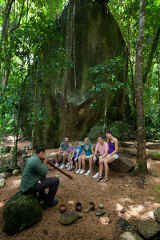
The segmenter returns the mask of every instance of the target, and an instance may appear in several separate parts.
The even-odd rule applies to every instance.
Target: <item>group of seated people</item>
[[[56,155],[56,167],[60,167],[62,169],[66,169],[70,171],[75,171],[76,174],[85,174],[83,175],[88,176],[90,175],[95,179],[100,182],[105,182],[109,180],[109,164],[119,157],[118,152],[118,142],[117,138],[113,137],[111,133],[107,131],[105,140],[103,137],[98,137],[97,142],[97,143],[94,150],[94,148],[93,144],[91,144],[89,139],[88,137],[84,139],[84,144],[81,146],[77,140],[74,144],[70,142],[68,137],[65,137],[63,142],[60,145],[59,151]],[[98,165],[99,170],[98,172],[94,174],[94,165]],[[86,170],[86,163],[87,159],[89,162],[89,168],[90,169]],[[62,158],[62,163],[61,161]]]

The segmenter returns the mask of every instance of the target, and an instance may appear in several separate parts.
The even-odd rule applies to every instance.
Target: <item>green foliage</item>
[[[16,135],[18,130],[19,135],[22,131],[21,117],[26,111],[26,120],[27,124],[23,127],[30,126],[32,130],[37,123],[41,124],[45,120],[52,123],[57,127],[57,119],[50,117],[46,109],[45,104],[40,102],[38,96],[41,95],[48,95],[42,83],[43,78],[48,78],[52,76],[56,88],[51,91],[63,91],[62,87],[61,74],[58,80],[54,81],[54,76],[58,73],[64,72],[67,69],[72,67],[72,63],[68,60],[68,54],[64,47],[64,40],[59,30],[60,26],[59,19],[67,0],[34,0],[29,1],[25,1],[24,8],[22,6],[23,1],[16,1],[12,7],[9,17],[8,33],[7,40],[0,45],[0,78],[2,83],[5,71],[9,69],[9,77],[7,86],[3,90],[3,85],[0,90],[0,137],[11,134]],[[90,81],[89,95],[96,96],[90,106],[92,108],[96,108],[99,98],[104,108],[104,118],[99,120],[99,125],[92,128],[90,134],[91,138],[95,138],[99,135],[103,134],[107,121],[112,122],[112,116],[109,111],[109,107],[112,103],[112,100],[120,89],[125,88],[129,109],[129,114],[126,121],[132,119],[134,124],[136,121],[135,96],[135,64],[136,42],[138,30],[139,6],[139,1],[133,0],[111,0],[107,6],[118,23],[126,43],[129,65],[127,82],[124,84],[118,80],[118,75],[124,74],[124,61],[118,57],[112,59],[108,59],[102,64],[98,64],[89,68],[88,73],[88,77]],[[160,45],[158,45],[149,76],[144,86],[144,96],[147,138],[160,139],[160,126],[159,122],[160,114],[160,80],[160,61]],[[159,0],[148,0],[146,8],[146,19],[144,53],[144,72],[145,70],[147,61],[157,30],[159,26],[160,18],[159,10],[160,4]],[[123,135],[132,136],[132,128],[129,124],[115,121],[111,126],[114,135],[121,139]],[[68,95],[69,102],[73,103],[77,106],[85,100],[85,96],[80,97]],[[4,18],[3,14],[7,1],[0,0],[0,25],[2,26]],[[41,86],[41,93],[32,90],[36,88],[36,84]],[[116,107],[112,108],[112,114],[120,110]],[[5,64],[9,56],[9,64]],[[53,42],[55,47],[52,50]],[[20,19],[20,24],[17,23]],[[27,106],[24,110],[24,105]]]
[[[92,92],[94,92],[98,94],[102,92],[108,94],[108,92],[111,96],[112,94],[123,86],[123,83],[119,81],[118,80],[117,78],[119,73],[123,71],[123,66],[122,61],[119,56],[105,61],[104,64],[99,64],[95,66],[89,68],[88,75],[89,78],[92,83],[92,86],[90,90]]]
[[[123,121],[116,121],[112,123],[111,122],[110,131],[112,132],[113,136],[117,137],[120,140],[124,139],[128,140],[135,139],[136,137],[134,127],[128,123]]]

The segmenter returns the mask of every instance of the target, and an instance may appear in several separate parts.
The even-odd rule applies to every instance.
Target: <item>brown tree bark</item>
[[[143,49],[144,35],[145,15],[145,0],[141,0],[140,3],[140,7],[139,26],[139,33],[137,42],[136,57],[136,70],[135,68],[136,74],[136,100],[137,120],[137,166],[141,173],[143,172],[143,173],[147,172],[147,163],[145,147],[145,124],[144,109],[143,90],[143,73],[142,69],[143,59],[142,53]]]

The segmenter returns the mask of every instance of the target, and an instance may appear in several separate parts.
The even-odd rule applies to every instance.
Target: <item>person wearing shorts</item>
[[[104,182],[108,181],[109,180],[108,176],[109,178],[109,164],[113,162],[115,160],[119,158],[118,151],[118,142],[117,138],[113,137],[111,133],[109,132],[107,132],[106,135],[108,146],[108,155],[106,156],[102,159],[101,158],[100,164],[100,168],[101,170],[99,174],[99,181]],[[104,166],[105,174],[104,178],[103,179],[102,175],[103,168]]]
[[[63,142],[61,142],[59,150],[57,154],[56,155],[56,162],[55,166],[58,167],[59,167],[60,163],[60,157],[62,157],[62,166],[61,164],[60,168],[63,169],[65,168],[65,164],[68,157],[68,153],[67,151],[69,147],[69,138],[67,137],[65,137]]]
[[[79,159],[78,163],[79,167],[79,168],[78,174],[83,174],[85,173],[85,176],[89,176],[91,172],[90,168],[86,173],[85,172],[85,166],[86,160],[89,160],[89,164],[91,165],[91,163],[93,156],[93,146],[90,142],[89,138],[85,138],[84,141],[85,144],[84,144],[82,148],[83,150],[83,152]],[[82,166],[82,170],[81,168]]]
[[[69,147],[67,151],[68,153],[68,157],[67,170],[72,171],[73,169],[73,161],[72,161],[74,150],[73,145],[70,141],[69,146]]]
[[[76,173],[75,171],[76,174],[78,170],[78,161],[82,153],[82,147],[80,146],[78,141],[76,141],[74,146],[73,149],[73,156],[72,160],[75,165],[75,169]]]
[[[104,141],[103,137],[98,137],[98,141],[96,145],[95,150],[93,157],[93,161],[95,164],[97,160],[97,156],[98,156],[99,170],[93,177],[95,179],[99,178],[99,172],[101,171],[100,167],[100,163],[101,159],[102,159],[107,156],[108,152],[108,143]]]

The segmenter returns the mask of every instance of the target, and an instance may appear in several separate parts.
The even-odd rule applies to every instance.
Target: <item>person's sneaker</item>
[[[60,169],[64,169],[65,167],[65,165],[63,163],[60,167]]]
[[[85,173],[85,170],[82,169],[79,173],[80,175],[81,173],[81,175]]]
[[[68,168],[70,164],[68,162],[65,166],[66,170]]]
[[[81,170],[82,169],[78,169],[76,172],[76,174],[79,174]]]
[[[69,171],[71,167],[70,164],[67,168],[68,172]]]
[[[99,176],[99,172],[98,172],[92,177],[95,179],[97,179]]]
[[[89,169],[84,175],[87,176],[89,176],[91,172]]]
[[[55,165],[57,167],[59,167],[59,163],[56,162]]]

